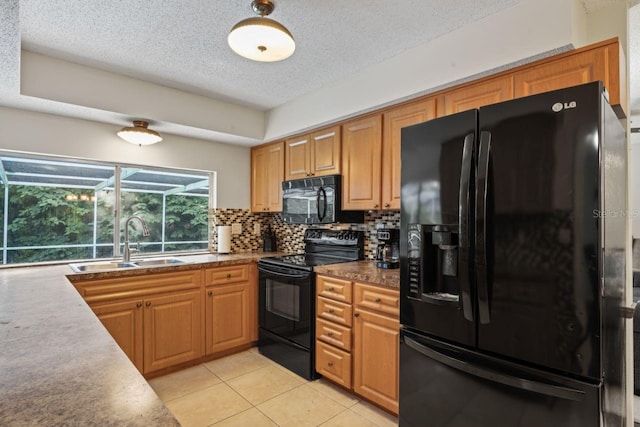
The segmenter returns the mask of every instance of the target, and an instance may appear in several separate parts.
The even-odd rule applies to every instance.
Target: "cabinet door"
[[[506,76],[489,80],[483,80],[478,83],[444,93],[441,97],[438,107],[438,116],[442,116],[464,111],[512,99],[514,98],[514,91],[513,76]]]
[[[311,135],[312,144],[311,157],[311,173],[315,176],[320,176],[337,174],[341,174],[341,141],[340,126],[335,126],[328,129],[316,132]]]
[[[248,283],[242,284],[217,286],[207,288],[206,293],[205,313],[206,321],[205,331],[206,337],[206,354],[211,354],[250,343],[256,339],[257,309],[255,287]]]
[[[195,359],[202,355],[202,344],[201,291],[183,293],[146,299],[144,303],[144,373],[146,373]]]
[[[436,99],[432,98],[420,102],[407,105],[385,113],[383,119],[383,128],[384,130],[382,148],[382,209],[400,209],[400,173],[401,161],[400,156],[401,128],[423,122],[432,119],[436,117]]]
[[[522,97],[600,80],[604,82],[605,86],[611,95],[616,94],[618,99],[611,99],[611,105],[619,103],[619,72],[614,71],[611,64],[618,64],[618,61],[612,61],[612,55],[618,55],[617,45],[611,45],[563,58],[515,73],[515,97]]]
[[[342,208],[348,210],[367,210],[380,208],[381,184],[381,151],[382,145],[381,128],[382,128],[380,115],[366,117],[343,124],[342,141],[343,183],[343,193]]]
[[[310,163],[312,147],[311,149],[312,142],[309,135],[305,135],[300,137],[289,139],[285,141],[285,179],[288,180],[304,178],[309,177],[312,170],[311,161]]]
[[[110,334],[140,372],[143,372],[143,305],[142,300],[135,300],[123,302],[94,305],[91,308]]]
[[[282,210],[282,189],[281,185],[284,178],[284,142],[278,142],[252,150],[251,183],[251,207],[252,211],[264,211],[277,212]]]
[[[399,330],[400,326],[398,320],[389,316],[385,316],[359,309],[354,312],[354,346],[352,354],[353,358],[353,391],[393,412],[398,414]]]

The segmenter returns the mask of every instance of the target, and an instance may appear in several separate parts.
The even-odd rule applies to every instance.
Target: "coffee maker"
[[[380,243],[376,250],[377,268],[392,269],[399,268],[399,229],[382,228],[377,230],[377,238]]]

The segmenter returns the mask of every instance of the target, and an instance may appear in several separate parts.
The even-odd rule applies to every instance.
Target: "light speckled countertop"
[[[171,426],[179,424],[115,342],[65,276],[88,279],[104,277],[105,273],[74,275],[67,265],[32,267],[0,269],[0,424],[4,426],[21,426],[30,425]],[[114,274],[121,275],[225,265],[243,263],[279,253],[250,253],[233,255],[221,255],[211,254],[185,257],[191,264],[149,269],[131,269]]]
[[[354,262],[326,265],[314,267],[314,270],[319,274],[328,275],[349,280],[358,281],[399,290],[400,277],[399,276],[399,269],[381,269],[376,267],[376,262],[364,260]]]

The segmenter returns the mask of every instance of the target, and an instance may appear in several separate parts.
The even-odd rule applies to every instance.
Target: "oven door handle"
[[[291,274],[279,269],[267,268],[258,265],[258,270],[265,273],[272,274],[280,276],[289,278],[304,279],[310,277],[312,273],[310,272],[306,272],[299,274]]]

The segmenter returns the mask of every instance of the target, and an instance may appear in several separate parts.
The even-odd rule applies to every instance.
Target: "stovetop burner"
[[[259,264],[267,264],[293,268],[303,269],[309,271],[313,270],[314,266],[347,262],[363,259],[364,255],[364,231],[348,230],[312,229],[307,229],[304,236],[305,246],[305,253],[263,258],[259,260]]]

